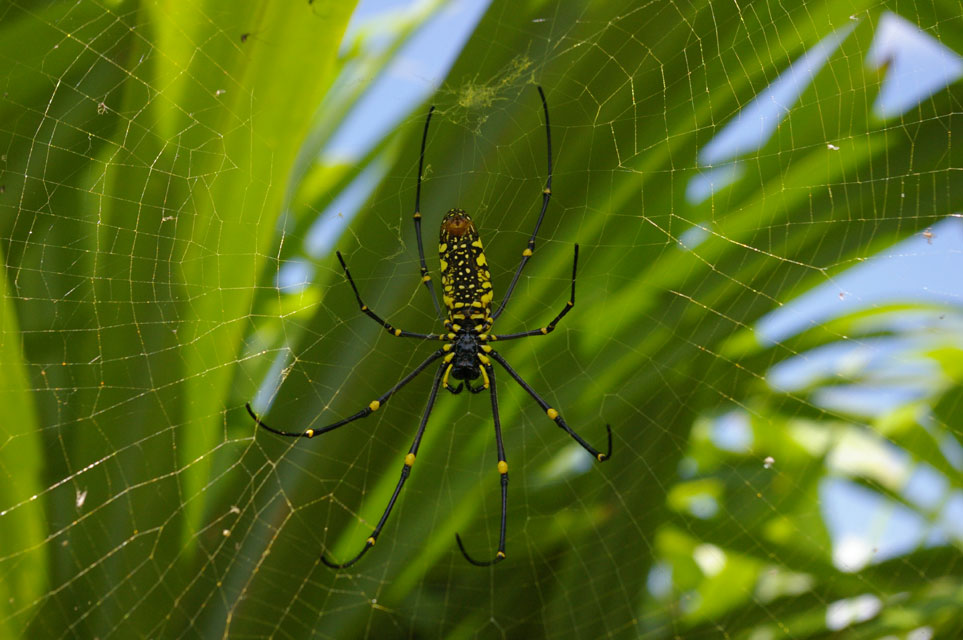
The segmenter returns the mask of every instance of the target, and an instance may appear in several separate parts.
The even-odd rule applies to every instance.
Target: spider
[[[611,427],[607,424],[608,446],[605,454],[590,445],[568,425],[560,414],[528,384],[490,344],[497,341],[550,334],[574,305],[578,244],[574,248],[570,299],[554,319],[542,328],[510,334],[491,334],[491,328],[508,303],[525,266],[534,253],[536,235],[545,215],[551,195],[552,167],[551,140],[548,108],[543,89],[538,86],[544,112],[548,154],[548,177],[542,193],[541,211],[507,291],[496,311],[492,312],[493,291],[488,267],[479,234],[470,216],[462,209],[450,209],[441,221],[439,251],[444,305],[448,316],[443,316],[426,263],[421,232],[420,194],[426,142],[434,106],[429,109],[421,143],[415,202],[414,219],[422,280],[430,294],[438,317],[443,320],[446,331],[440,334],[411,332],[394,327],[369,308],[363,301],[341,252],[337,256],[362,312],[379,324],[392,336],[445,342],[441,346],[386,392],[353,415],[323,427],[291,432],[275,429],[264,423],[247,403],[247,410],[257,425],[280,436],[310,438],[332,431],[376,412],[398,391],[431,365],[439,361],[423,415],[412,444],[404,460],[400,478],[380,519],[359,553],[347,562],[334,563],[322,554],[321,561],[332,569],[346,568],[356,563],[376,542],[410,473],[440,387],[455,395],[466,389],[474,395],[488,389],[491,400],[501,488],[501,518],[498,550],[491,560],[479,561],[469,555],[457,532],[456,543],[467,561],[476,566],[491,566],[505,559],[508,470],[498,409],[493,361],[499,364],[535,401],[552,421],[600,462],[609,460],[612,449]],[[449,385],[450,379],[459,380],[457,386]],[[482,383],[473,385],[480,378]]]

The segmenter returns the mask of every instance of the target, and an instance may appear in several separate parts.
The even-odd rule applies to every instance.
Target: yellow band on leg
[[[442,387],[448,389],[448,381],[449,375],[454,365],[450,364],[446,369],[442,379]],[[452,355],[454,354],[449,354]]]
[[[490,388],[490,381],[486,370],[484,366],[480,365],[479,366],[483,379],[484,383],[484,388]]]

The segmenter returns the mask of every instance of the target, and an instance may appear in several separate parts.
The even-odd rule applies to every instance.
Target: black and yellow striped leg
[[[578,256],[578,244],[574,245],[574,255],[572,273],[571,294],[570,299],[560,313],[545,327],[539,329],[517,333],[501,335],[490,334],[488,340],[508,340],[518,338],[541,335],[546,335],[552,332],[563,317],[574,307],[575,301],[575,287]]]
[[[447,391],[453,395],[459,395],[463,389],[463,385],[464,384],[460,383],[456,386],[448,386],[444,387]]]
[[[363,301],[342,255],[339,250],[336,254],[343,268],[345,274],[352,288],[355,295],[361,311],[384,327],[389,334],[398,337],[407,337],[434,340],[447,340],[446,336],[438,334],[426,334],[411,332],[396,328],[387,322],[371,310]]]
[[[431,118],[435,107],[431,105],[425,123],[419,158],[416,193],[416,199],[413,217],[416,234],[422,280],[429,292],[438,317],[442,320],[443,316],[426,263],[421,228],[420,196],[426,143]]]
[[[477,561],[468,554],[459,535],[456,532],[456,542],[467,561],[476,566],[492,566],[505,558],[507,510],[507,490],[509,481],[508,468],[503,441],[497,402],[494,369],[489,365],[485,364],[490,382],[491,399],[498,455],[498,471],[500,475],[501,491],[501,513],[499,546],[494,558],[488,561]]]
[[[553,408],[527,383],[521,377],[507,362],[500,354],[493,350],[487,353],[493,359],[497,361],[515,380],[542,408],[546,413],[559,427],[565,431],[581,446],[600,462],[610,459],[612,451],[612,435],[610,425],[606,425],[608,440],[607,452],[603,454],[589,444],[571,428],[567,424],[557,410]]]
[[[340,564],[331,562],[322,554],[320,559],[327,566],[334,569],[347,568],[355,563],[374,545],[394,506],[414,463],[433,405],[436,399],[445,366],[444,362],[437,372],[433,382],[426,407],[419,427],[408,453],[405,458],[399,481],[378,523],[361,550],[355,557],[348,561]]]
[[[543,89],[539,86],[537,88],[543,105],[547,142],[548,174],[546,183],[542,193],[542,204],[540,213],[533,231],[529,239],[527,246],[523,251],[521,261],[498,309],[491,317],[496,320],[505,308],[520,277],[522,271],[535,250],[535,238],[546,213],[551,195],[552,172],[552,157],[549,113]]]
[[[288,432],[273,428],[264,423],[255,413],[251,407],[250,403],[246,403],[246,409],[257,425],[271,432],[281,436],[311,438],[334,430],[356,420],[364,418],[376,411],[396,392],[413,379],[427,367],[445,353],[443,349],[439,349],[427,358],[401,380],[378,398],[369,403],[364,409],[349,417],[321,428],[315,429],[311,428],[300,432]]]

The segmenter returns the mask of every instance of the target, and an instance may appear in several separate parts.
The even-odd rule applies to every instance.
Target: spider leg
[[[566,304],[562,311],[545,327],[539,329],[517,333],[500,335],[489,334],[488,340],[506,340],[531,336],[544,335],[551,333],[562,318],[574,307],[575,299],[575,291],[576,273],[578,257],[578,244],[574,245],[574,255],[572,271],[572,280],[570,300]]]
[[[449,386],[444,387],[447,391],[453,395],[458,395],[463,389],[463,383],[459,383],[457,387],[453,387]]]
[[[399,481],[377,525],[366,541],[364,546],[356,556],[344,563],[334,563],[330,561],[322,554],[320,559],[327,566],[334,569],[347,568],[355,563],[374,545],[394,506],[404,484],[409,475],[422,439],[426,426],[429,417],[438,392],[442,375],[445,368],[444,362],[436,373],[424,413],[413,442],[405,458]]]
[[[468,389],[472,394],[476,394],[482,392],[487,388],[483,385],[479,385],[478,387],[473,387],[470,383],[466,381],[466,385]]]
[[[422,280],[429,292],[438,317],[443,320],[442,312],[433,286],[432,280],[427,268],[422,238],[421,227],[420,197],[423,171],[425,148],[431,117],[435,107],[431,105],[425,123],[419,158],[416,193],[415,210],[413,216],[418,248]]]
[[[467,552],[458,533],[456,533],[456,541],[462,553],[468,562],[474,565],[483,567],[496,564],[505,558],[507,507],[508,467],[505,454],[497,402],[494,368],[487,364],[487,371],[490,381],[492,408],[498,454],[498,463],[497,468],[500,475],[501,491],[501,516],[499,546],[494,558],[488,561],[478,561],[472,558]]]
[[[255,413],[251,407],[250,403],[246,403],[246,409],[257,425],[271,432],[281,436],[311,438],[336,429],[356,420],[366,417],[378,409],[396,392],[413,379],[428,366],[444,354],[444,349],[439,349],[428,357],[406,376],[386,392],[363,409],[352,416],[318,429],[311,428],[300,432],[289,432],[273,428],[264,423]]]
[[[398,337],[409,337],[433,340],[447,340],[447,336],[438,334],[426,334],[411,332],[396,328],[387,322],[371,310],[363,301],[342,255],[339,250],[336,254],[343,268],[345,274],[354,292],[361,311],[384,327],[389,334]]]
[[[553,408],[527,383],[521,377],[507,362],[500,354],[493,350],[487,354],[499,363],[515,380],[541,407],[552,420],[581,446],[600,462],[610,459],[612,451],[612,435],[610,425],[606,425],[608,436],[608,445],[606,453],[602,453],[590,445],[567,424],[557,410]]]
[[[498,318],[506,307],[523,269],[534,252],[535,248],[535,237],[543,221],[551,195],[552,169],[552,160],[550,126],[547,103],[542,89],[539,85],[537,88],[542,101],[545,118],[545,122],[547,143],[548,175],[546,183],[542,193],[542,203],[541,210],[534,229],[528,241],[527,247],[522,253],[522,258],[518,267],[497,311],[492,316],[493,320]]]

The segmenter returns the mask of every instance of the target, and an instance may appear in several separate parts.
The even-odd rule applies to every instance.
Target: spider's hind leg
[[[500,476],[501,498],[501,509],[498,551],[491,560],[481,561],[474,559],[467,551],[458,533],[456,533],[456,540],[459,548],[468,562],[474,565],[483,567],[493,565],[505,559],[507,511],[508,466],[506,458],[498,409],[497,396],[494,375],[494,370],[490,365],[486,365],[486,379],[490,384],[491,393],[492,413],[495,431],[498,460],[497,469]]]
[[[333,569],[341,569],[349,567],[362,558],[375,543],[388,519],[414,464],[425,430],[429,418],[434,405],[445,368],[443,363],[436,372],[420,424],[408,453],[405,457],[399,480],[379,521],[362,548],[352,559],[342,563],[334,563],[323,554],[320,558],[322,563]]]
[[[607,436],[607,449],[604,454],[592,446],[587,442],[567,424],[558,411],[550,406],[508,363],[500,354],[493,350],[488,355],[501,365],[510,375],[539,405],[545,411],[547,416],[560,428],[576,441],[580,446],[591,454],[599,463],[610,459],[612,454],[612,434],[610,425],[606,424]]]

